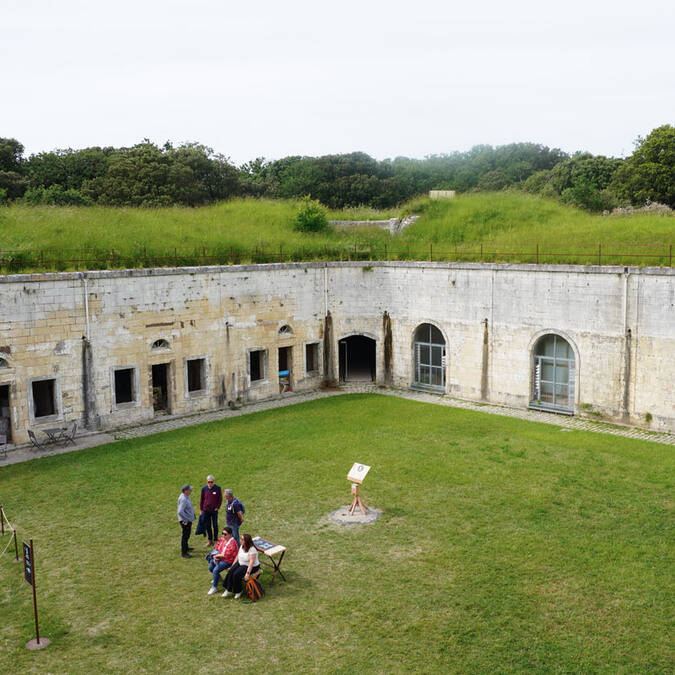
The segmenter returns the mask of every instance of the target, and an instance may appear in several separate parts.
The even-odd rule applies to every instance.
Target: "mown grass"
[[[319,234],[302,234],[293,229],[292,222],[299,204],[294,200],[237,199],[209,207],[152,209],[85,207],[76,208],[15,205],[0,210],[0,272],[128,267],[340,259],[447,260],[524,262],[643,265],[668,265],[675,231],[675,216],[645,215],[610,217],[594,216],[579,210],[522,193],[486,193],[462,195],[452,201],[415,200],[401,209],[381,212],[363,208],[329,212],[331,220],[383,219],[410,212],[421,212],[420,220],[397,236],[380,229],[339,227]],[[603,246],[598,258],[598,245]]]
[[[0,500],[22,536],[35,538],[42,633],[53,641],[46,650],[30,654],[23,646],[32,635],[32,595],[7,553],[0,561],[0,671],[5,672],[210,672],[226,663],[264,672],[396,673],[499,672],[668,672],[672,666],[673,529],[672,508],[673,455],[667,446],[585,432],[563,432],[555,427],[380,396],[348,395],[0,468]],[[199,487],[209,471],[223,487],[232,487],[246,505],[246,530],[288,545],[284,567],[289,582],[268,586],[265,600],[252,606],[206,594],[210,581],[202,558],[179,558],[179,529],[174,516],[178,488],[185,480]],[[342,529],[325,521],[326,514],[348,501],[347,471],[355,459],[373,465],[363,489],[367,502],[384,510],[381,520],[360,529]]]

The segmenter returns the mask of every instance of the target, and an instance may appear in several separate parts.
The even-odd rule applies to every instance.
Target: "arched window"
[[[540,338],[535,345],[533,368],[533,404],[549,409],[573,413],[574,405],[575,357],[571,345],[563,338],[555,334],[549,334]]]
[[[170,348],[169,342],[167,340],[163,339],[158,339],[153,342],[152,347],[153,350],[166,349]]]
[[[2,358],[0,358],[0,369],[9,368],[9,364],[6,359]]]
[[[293,332],[291,327],[288,325],[284,325],[279,329],[278,333],[282,336],[292,335]]]
[[[414,353],[414,385],[444,391],[445,387],[445,357],[446,353],[445,340],[440,330],[431,324],[426,323],[421,325],[415,330],[413,347]]]

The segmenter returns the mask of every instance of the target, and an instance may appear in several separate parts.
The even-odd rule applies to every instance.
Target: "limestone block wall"
[[[420,323],[431,323],[441,331],[446,343],[445,392],[455,396],[525,407],[532,401],[533,350],[538,338],[552,332],[566,339],[575,351],[574,413],[648,425],[653,429],[675,430],[675,271],[671,269],[559,266],[423,263],[400,263],[315,263],[0,276],[0,408],[7,392],[13,442],[26,442],[28,429],[42,430],[76,421],[91,428],[109,428],[154,418],[152,366],[166,364],[169,413],[179,414],[219,408],[236,401],[258,400],[279,394],[279,348],[290,347],[291,386],[295,391],[315,387],[323,380],[338,380],[340,341],[355,334],[375,340],[376,380],[406,388],[414,383],[413,334]],[[49,379],[54,387],[54,414],[36,416],[33,383]],[[115,372],[120,368],[131,374],[131,401],[116,402]],[[200,388],[190,392],[186,376],[190,359],[204,359]],[[262,378],[252,382],[249,352],[262,351]],[[306,372],[306,344],[315,344],[316,370]]]

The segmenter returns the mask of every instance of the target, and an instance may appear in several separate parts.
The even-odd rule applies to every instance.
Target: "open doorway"
[[[10,385],[0,385],[0,436],[6,436],[6,443],[11,443],[11,426],[10,403]]]
[[[376,378],[376,340],[360,335],[355,335],[339,340],[339,375],[341,381],[364,382],[374,382]]]
[[[278,362],[279,390],[281,394],[287,391],[292,391],[292,347],[282,347],[278,349]]]
[[[170,414],[169,389],[168,385],[169,381],[169,363],[157,364],[152,366],[152,395],[153,407],[155,415]]]

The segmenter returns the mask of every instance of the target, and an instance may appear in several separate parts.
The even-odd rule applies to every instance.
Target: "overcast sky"
[[[235,2],[231,0],[0,0],[0,136],[18,138],[30,153],[60,148],[100,145],[128,146],[146,137],[158,143],[199,141],[230,157],[238,164],[261,155],[272,159],[293,154],[314,155],[362,150],[379,159],[401,155],[415,157],[466,149],[478,143],[501,144],[526,140],[560,148],[618,156],[632,153],[634,139],[657,126],[675,121],[675,2],[664,0],[567,0],[557,3],[540,0],[408,1],[281,1]]]

